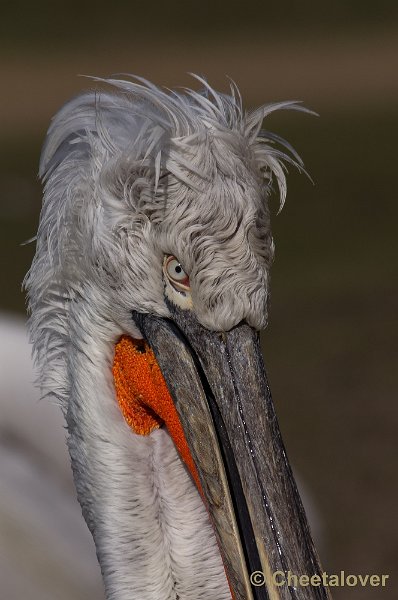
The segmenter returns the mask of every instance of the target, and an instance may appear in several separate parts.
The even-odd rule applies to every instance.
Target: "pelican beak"
[[[318,576],[320,582],[322,572],[314,547],[304,511],[281,438],[261,353],[258,333],[244,322],[227,332],[212,332],[200,325],[191,311],[181,310],[170,304],[171,320],[134,312],[133,318],[154,352],[176,407],[190,451],[198,472],[204,498],[212,521],[234,600],[297,600],[330,598],[327,589],[321,585],[300,587],[280,583],[281,577],[289,571],[297,575]]]

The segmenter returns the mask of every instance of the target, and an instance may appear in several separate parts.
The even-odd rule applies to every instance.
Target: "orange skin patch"
[[[179,417],[158,364],[151,348],[144,340],[135,340],[127,336],[122,336],[116,345],[113,366],[113,373],[116,392],[118,402],[125,419],[135,433],[142,435],[149,435],[154,429],[159,428],[164,422],[173,440],[179,453],[189,470],[202,496],[203,494],[198,473],[187,443]]]
[[[155,429],[165,424],[176,446],[179,453],[189,470],[203,499],[206,504],[198,473],[187,443],[179,417],[155,356],[149,345],[143,340],[136,340],[126,336],[122,336],[115,346],[113,373],[117,399],[123,415],[126,421],[136,434],[148,435]],[[232,600],[235,596],[229,583]]]

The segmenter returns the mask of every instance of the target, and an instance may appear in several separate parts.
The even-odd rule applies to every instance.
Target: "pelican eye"
[[[172,255],[166,256],[164,261],[163,270],[168,280],[173,287],[178,291],[182,292],[189,291],[190,287],[189,276],[187,275],[178,259]]]

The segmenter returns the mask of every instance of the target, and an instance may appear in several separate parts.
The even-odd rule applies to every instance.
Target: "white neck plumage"
[[[74,318],[72,307],[70,318],[71,343],[68,354],[67,374],[70,392],[67,413],[69,436],[68,442],[79,500],[82,506],[84,516],[93,535],[109,600],[195,600],[214,598],[221,600],[231,598],[222,562],[206,510],[189,474],[178,456],[171,438],[164,429],[157,430],[148,436],[135,435],[124,420],[116,400],[111,369],[115,342],[122,331],[104,320],[86,321],[90,303],[84,301],[85,306],[79,305]],[[80,315],[86,315],[83,323]]]

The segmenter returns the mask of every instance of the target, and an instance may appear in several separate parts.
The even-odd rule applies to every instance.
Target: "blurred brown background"
[[[276,199],[273,208],[277,256],[273,271],[271,321],[264,335],[264,351],[282,430],[289,455],[315,505],[320,521],[320,552],[324,569],[330,572],[391,574],[387,588],[335,588],[334,599],[396,598],[396,567],[398,559],[397,408],[397,236],[398,206],[396,190],[398,71],[398,4],[389,0],[337,1],[333,3],[205,1],[196,4],[173,0],[166,2],[31,3],[26,0],[3,6],[0,28],[2,91],[0,99],[0,208],[1,312],[24,314],[24,299],[19,287],[33,255],[34,245],[19,245],[36,233],[42,193],[36,176],[40,149],[50,118],[67,98],[95,84],[77,75],[138,74],[164,86],[196,85],[187,72],[203,73],[214,87],[228,91],[227,74],[238,83],[247,107],[284,99],[299,99],[320,114],[320,118],[294,113],[274,114],[265,125],[290,141],[302,156],[315,184],[294,172],[290,173],[287,205],[278,216]],[[13,542],[0,511],[0,559],[7,555],[7,545]],[[84,600],[95,596],[82,588],[68,596]],[[59,587],[47,596],[56,600],[66,598]],[[34,539],[19,529],[23,544],[34,544]],[[7,600],[18,598],[9,579]],[[23,558],[21,572],[29,566]]]

